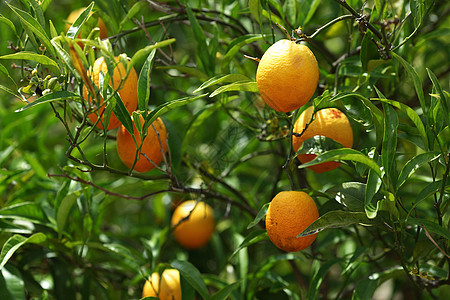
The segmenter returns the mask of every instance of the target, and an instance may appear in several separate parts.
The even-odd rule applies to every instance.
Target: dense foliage
[[[183,299],[443,299],[449,295],[449,269],[450,127],[449,115],[450,5],[449,1],[409,0],[376,1],[348,0],[290,0],[158,1],[98,0],[94,1],[8,0],[0,2],[0,299],[139,299],[146,277],[169,266],[181,271]],[[254,80],[259,59],[267,48],[279,39],[290,37],[308,45],[319,62],[320,76],[318,88],[309,103],[317,109],[336,106],[350,118],[354,136],[353,149],[341,148],[329,139],[309,138],[299,151],[319,151],[320,157],[306,165],[297,162],[291,143],[293,122],[306,107],[290,113],[278,113],[263,103]],[[164,120],[168,134],[169,150],[162,165],[147,173],[130,172],[121,162],[115,148],[117,130],[98,130],[87,117],[90,108],[83,99],[83,86],[90,85],[86,72],[98,56],[105,56],[109,66],[124,52],[139,75],[139,108],[149,124],[159,116]],[[311,248],[295,253],[283,253],[271,243],[264,228],[264,218],[269,202],[280,190],[303,190],[314,198],[321,217],[302,234],[319,233]],[[211,241],[204,248],[186,251],[173,239],[170,217],[178,202],[191,199],[204,201],[213,207],[217,224]],[[107,100],[106,117],[113,111],[129,131],[138,112],[129,117],[118,94],[106,85],[101,92]],[[305,167],[320,161],[342,161],[340,168],[319,175]],[[88,7],[66,34],[65,22],[69,12],[83,6]],[[94,20],[98,16],[105,22],[109,36],[101,41]],[[94,17],[84,22],[92,9]]]

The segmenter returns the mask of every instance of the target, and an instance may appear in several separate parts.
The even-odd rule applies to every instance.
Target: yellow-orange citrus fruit
[[[65,31],[67,32],[71,26],[77,19],[86,8],[87,7],[83,7],[75,10],[71,12],[67,18],[65,27]],[[105,39],[108,35],[107,34],[107,30],[105,24],[101,18],[98,18],[99,35],[101,39]],[[89,16],[89,18],[92,14],[92,10]],[[81,35],[77,36],[80,37],[80,36]],[[81,44],[80,47],[82,46]]]
[[[138,80],[137,74],[134,68],[132,67],[128,75],[126,71],[127,67],[120,61],[118,57],[115,57],[116,64],[113,73],[113,75],[109,83],[115,90],[117,90],[125,106],[130,114],[137,108],[138,100],[137,88]],[[88,74],[94,84],[98,87],[99,83],[100,72],[107,75],[108,71],[107,64],[104,57],[99,57],[94,63],[94,65],[88,70]],[[89,118],[93,123],[97,122],[98,115],[102,116],[103,121],[103,113],[106,106],[102,103],[104,98],[100,97],[100,107],[97,112],[89,114]],[[118,127],[121,123],[112,112],[107,129],[110,130]],[[83,97],[89,101],[94,102],[86,87],[84,85],[83,92]],[[103,128],[102,123],[98,121],[97,126],[101,129]]]
[[[215,226],[214,215],[213,209],[207,204],[203,202],[198,202],[194,200],[188,200],[180,204],[174,211],[171,221],[171,226],[176,226],[174,229],[174,236],[180,245],[188,249],[197,249],[207,244],[213,234]]]
[[[318,83],[319,75],[318,63],[312,51],[306,45],[297,44],[293,41],[284,39],[277,42],[267,49],[260,61],[257,69],[256,80],[259,92],[266,103],[275,110],[281,112],[288,112],[299,108],[308,102],[315,92]]]
[[[306,193],[298,191],[284,191],[277,194],[270,203],[266,216],[266,229],[269,237],[273,244],[284,251],[291,252],[299,251],[305,249],[311,245],[316,238],[316,234],[297,238],[298,235],[319,217],[318,209],[313,199]]]
[[[174,269],[167,269],[162,272],[161,280],[159,273],[155,272],[151,275],[145,283],[142,293],[142,298],[147,297],[156,297],[162,300],[181,300],[182,293],[181,292],[180,279],[180,275],[178,270]]]
[[[317,135],[329,138],[341,144],[347,148],[351,148],[353,143],[353,132],[349,121],[345,114],[336,108],[328,108],[317,111],[315,118],[308,126],[305,132],[299,137],[293,136],[293,148],[295,152],[300,148],[303,142],[308,139]],[[295,123],[293,131],[296,133],[301,133],[309,122],[315,109],[311,106],[302,113]],[[317,173],[326,172],[335,169],[340,166],[341,163],[331,161],[308,167],[308,168]],[[299,154],[297,157],[301,163],[305,163],[312,160],[317,156],[314,154]]]
[[[167,134],[165,126],[162,119],[158,118],[147,128],[147,134],[144,139],[140,152],[140,155],[133,169],[139,172],[146,172],[151,170],[161,163],[168,148],[167,139]],[[117,135],[116,146],[118,154],[122,162],[129,168],[131,168],[135,160],[137,148],[132,136],[123,125],[121,125]],[[138,146],[141,146],[141,138],[133,120],[134,132]],[[139,117],[141,127],[143,127],[145,121],[141,114]]]

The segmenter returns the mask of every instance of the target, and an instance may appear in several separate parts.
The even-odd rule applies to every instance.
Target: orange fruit
[[[215,226],[214,215],[213,209],[207,204],[203,202],[198,202],[195,200],[189,200],[181,203],[174,211],[171,221],[171,226],[176,226],[174,229],[174,236],[180,245],[188,249],[197,249],[207,244],[213,234]]]
[[[163,122],[159,117],[147,128],[147,134],[144,139],[138,159],[133,169],[139,172],[146,172],[151,170],[161,163],[164,158],[163,153],[166,153],[168,148],[167,139],[167,133]],[[131,168],[135,160],[137,148],[132,136],[123,125],[121,125],[117,135],[116,145],[118,154],[122,162],[129,168]],[[141,138],[133,120],[134,132],[138,146],[141,146]],[[139,117],[141,127],[143,127],[145,121],[141,114]]]
[[[162,274],[161,279],[159,273],[155,272],[151,275],[145,283],[143,289],[142,294],[142,298],[147,297],[156,297],[162,300],[181,300],[182,295],[181,291],[180,280],[180,275],[178,270],[174,269],[165,269]]]
[[[256,78],[258,89],[264,101],[271,107],[277,111],[282,112],[288,112],[299,108],[308,102],[315,92],[318,83],[319,75],[318,63],[312,51],[306,45],[297,44],[293,41],[284,39],[277,42],[267,49],[260,61],[257,69]]]
[[[299,137],[293,136],[293,147],[294,151],[298,151],[304,141],[317,135],[329,138],[341,144],[347,148],[351,148],[353,143],[353,132],[349,121],[345,114],[336,108],[328,108],[317,111],[315,118],[308,126],[305,132]],[[297,133],[301,133],[309,122],[314,111],[313,105],[304,111],[295,122],[293,132]],[[308,168],[317,173],[326,172],[335,169],[341,165],[341,163],[331,161],[308,167]],[[305,163],[314,159],[318,155],[312,154],[299,154],[297,157],[301,163]]]
[[[120,62],[118,57],[115,57],[116,65],[113,72],[113,75],[109,83],[115,90],[117,90],[125,106],[130,114],[137,108],[138,100],[137,90],[138,78],[137,74],[134,68],[132,67],[127,77],[126,68],[123,62]],[[99,81],[100,71],[107,75],[108,71],[107,64],[103,56],[97,59],[92,67],[88,71],[88,75],[96,86],[99,87]],[[93,124],[97,123],[98,116],[102,116],[101,118],[103,121],[103,113],[106,105],[103,105],[103,99],[101,96],[100,103],[100,107],[97,112],[89,114],[89,118]],[[118,127],[121,123],[112,112],[107,129],[110,130]],[[90,102],[94,102],[86,87],[84,85],[83,92],[83,97]],[[98,121],[97,126],[101,129],[103,128],[102,123]]]
[[[313,199],[306,193],[298,191],[284,191],[277,194],[270,203],[266,216],[266,229],[269,237],[273,244],[284,251],[291,252],[299,251],[307,248],[314,242],[317,234],[297,238],[298,235],[319,217],[318,209]]]
[[[83,7],[75,10],[71,12],[67,18],[65,26],[65,31],[67,32],[71,26],[77,19],[86,8],[87,7]],[[101,18],[99,17],[98,19],[99,35],[101,39],[105,39],[108,35],[107,34],[107,30],[105,24]],[[89,18],[90,18],[92,14],[92,10],[89,16]],[[82,34],[79,34],[78,38],[80,38]],[[80,47],[83,45],[79,43]]]

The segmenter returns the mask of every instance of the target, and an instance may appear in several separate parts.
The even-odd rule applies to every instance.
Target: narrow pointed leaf
[[[40,104],[52,102],[57,101],[64,101],[68,100],[79,99],[80,95],[77,94],[72,92],[66,91],[57,91],[59,92],[55,92],[47,94],[39,98],[25,106],[17,110],[16,111],[16,112],[20,112]]]
[[[215,90],[209,97],[213,97],[224,92],[233,91],[245,91],[257,93],[258,91],[257,85],[256,82],[251,81],[251,82],[246,81],[244,82],[238,82],[232,83],[228,85],[223,86]]]
[[[84,23],[88,18],[91,12],[95,2],[91,2],[89,6],[81,13],[71,26],[67,32],[66,36],[71,39],[73,39],[77,38],[81,30],[81,28]]]
[[[381,177],[381,170],[378,164],[372,159],[362,153],[358,151],[353,149],[344,148],[342,149],[337,149],[328,151],[318,156],[313,160],[304,164],[300,165],[299,168],[303,168],[325,162],[332,161],[347,160],[364,164],[373,169],[378,176]]]
[[[333,265],[334,265],[340,262],[341,260],[340,258],[336,258],[327,261],[321,265],[320,269],[315,273],[310,283],[308,291],[307,298],[309,300],[314,300],[318,299],[318,296],[319,288],[322,282],[326,275]]]
[[[22,24],[28,31],[36,35],[46,48],[53,57],[56,57],[55,52],[49,38],[42,27],[37,20],[33,18],[30,14],[22,10],[11,5],[7,2],[5,2],[11,9],[19,18]]]
[[[391,52],[391,53],[395,59],[399,61],[400,63],[406,70],[412,80],[421,106],[425,114],[428,110],[425,101],[424,93],[423,92],[422,83],[419,77],[419,76],[412,66],[405,60],[400,56],[394,52]]]
[[[177,269],[180,273],[183,278],[198,292],[203,299],[210,299],[210,296],[206,286],[201,276],[201,274],[196,267],[187,261],[182,261],[178,260],[171,263],[171,266]]]
[[[153,60],[157,49],[153,49],[148,56],[147,59],[142,68],[138,80],[138,108],[144,112],[148,107],[148,103],[150,96],[150,86],[151,72]]]
[[[414,157],[407,162],[402,169],[398,178],[397,185],[397,192],[399,189],[408,178],[420,167],[424,164],[425,164],[434,160],[440,156],[440,153],[436,152],[425,152],[427,153],[422,153]]]
[[[50,66],[52,66],[58,68],[58,64],[53,60],[47,56],[28,51],[21,51],[23,52],[19,52],[11,54],[0,56],[0,59],[24,60],[34,61],[43,65]]]
[[[213,85],[219,84],[222,83],[230,83],[246,81],[251,81],[249,80],[251,79],[244,75],[240,74],[230,74],[226,75],[218,75],[212,78],[211,78],[205,82],[199,87],[195,90],[194,89],[193,93],[196,93]]]
[[[38,244],[43,242],[48,238],[42,233],[36,233],[31,236],[27,238],[21,235],[14,235],[7,240],[3,245],[2,249],[0,253],[0,271],[8,261],[17,250],[22,246],[27,243],[31,243]]]
[[[268,209],[270,203],[265,203],[259,211],[257,215],[253,221],[247,226],[247,229],[249,229],[257,225],[266,215],[266,213]]]
[[[203,98],[207,94],[203,94],[198,96],[192,97],[187,97],[170,101],[163,104],[154,109],[146,118],[147,125],[150,126],[157,118],[165,113],[174,109],[188,104],[199,99]],[[142,129],[145,131],[149,127]]]
[[[337,228],[346,227],[350,225],[356,224],[369,225],[374,225],[378,223],[378,221],[369,219],[364,212],[354,212],[342,211],[338,210],[328,212],[315,221],[302,232],[299,232],[298,237],[302,237],[314,234],[329,228]]]

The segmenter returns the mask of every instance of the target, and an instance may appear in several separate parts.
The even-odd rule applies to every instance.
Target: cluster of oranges
[[[315,92],[319,78],[319,70],[317,61],[313,53],[307,46],[291,40],[283,39],[272,45],[264,54],[259,63],[256,76],[258,89],[263,100],[271,107],[279,112],[288,112],[298,109],[307,104]],[[289,252],[302,250],[310,246],[316,238],[316,234],[297,238],[298,234],[314,222],[319,216],[316,204],[312,198],[306,193],[297,191],[284,191],[276,195],[270,202],[266,217],[266,230],[271,241],[279,248]],[[352,147],[353,141],[353,135],[351,125],[345,114],[335,108],[328,108],[313,112],[315,107],[311,106],[304,110],[294,124],[292,140],[293,149],[296,153],[306,140],[315,136],[323,136],[331,139],[341,144],[345,147]],[[309,167],[313,172],[320,173],[332,170],[338,167],[341,163],[332,161],[318,164]],[[318,155],[312,154],[300,154],[296,157],[302,164],[314,159]]]
[[[319,70],[317,61],[313,53],[306,45],[298,44],[294,41],[284,39],[273,44],[263,55],[257,68],[256,81],[260,95],[267,105],[279,112],[288,112],[298,109],[309,102],[316,90],[319,78]],[[139,126],[134,125],[134,138],[112,112],[109,120],[103,117],[106,105],[101,95],[94,95],[85,87],[83,91],[83,98],[91,103],[95,109],[88,116],[92,123],[101,129],[105,126],[109,130],[119,127],[117,135],[117,152],[122,162],[128,167],[140,172],[150,171],[163,161],[168,148],[166,127],[159,117],[148,126],[142,140],[137,127],[144,128],[145,118],[139,114]],[[297,235],[305,229],[320,216],[314,200],[306,193],[298,191],[285,191],[277,194],[270,203],[266,217],[266,230],[271,241],[280,249],[291,252],[303,250],[311,245],[316,238],[316,234],[298,238]],[[318,135],[330,138],[346,147],[351,147],[353,142],[352,130],[346,115],[334,107],[317,111],[311,106],[301,114],[294,124],[292,143],[294,151],[298,151],[305,140]],[[215,223],[212,208],[203,202],[192,200],[183,202],[175,209],[171,221],[175,239],[187,249],[197,249],[208,243],[214,231]],[[127,60],[116,57],[116,63],[109,83],[119,95],[130,115],[137,109],[138,101],[137,88],[138,76],[133,67],[127,73]],[[180,276],[179,271],[167,268],[163,273],[153,273],[146,282],[143,291],[143,297],[159,297],[163,299],[181,299]],[[99,57],[89,69],[87,75],[98,90],[102,79],[108,72],[108,67],[104,57]],[[327,162],[309,167],[313,171],[319,173],[329,171],[338,167],[340,162]],[[299,162],[305,163],[315,158],[316,154],[298,154]],[[106,28],[102,20],[98,18],[98,24],[101,39],[107,36]],[[80,9],[69,16],[68,23],[74,22],[84,9]]]
[[[142,140],[137,127],[144,128],[145,118],[139,114],[139,127],[133,122],[134,136],[123,126],[113,112],[108,120],[104,116],[106,105],[104,100],[99,94],[93,95],[85,85],[83,91],[83,98],[92,104],[94,110],[88,116],[91,122],[101,129],[105,126],[107,130],[118,128],[116,143],[117,152],[121,161],[128,167],[140,172],[147,172],[153,169],[163,161],[168,148],[166,128],[161,118],[157,118],[148,128]],[[213,209],[206,203],[193,200],[181,202],[175,209],[171,221],[174,236],[180,245],[188,249],[197,249],[207,244],[214,232],[215,224]],[[138,103],[137,89],[138,85],[138,75],[133,67],[127,72],[127,59],[115,56],[115,63],[112,75],[108,84],[117,92],[130,115],[137,109]],[[143,289],[142,297],[158,297],[162,299],[181,299],[180,273],[176,269],[165,269],[161,275],[155,271],[147,280]],[[98,88],[93,91],[100,89],[101,83],[108,73],[108,67],[104,57],[99,57],[89,69],[87,74],[91,82]],[[67,20],[66,32],[85,9],[84,7],[71,13]],[[106,38],[107,34],[104,22],[98,17],[97,24],[100,30],[100,38]]]

